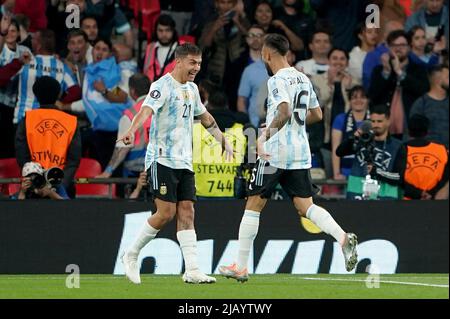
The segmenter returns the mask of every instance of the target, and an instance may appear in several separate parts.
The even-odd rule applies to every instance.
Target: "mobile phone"
[[[236,12],[233,10],[231,10],[227,12],[223,15],[230,19],[232,19],[234,16]]]
[[[435,37],[435,41],[440,41],[441,38],[444,34],[445,30],[444,25],[440,25],[438,28],[438,30]]]

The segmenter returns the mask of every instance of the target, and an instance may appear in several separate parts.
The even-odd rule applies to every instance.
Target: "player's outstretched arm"
[[[316,108],[309,109],[309,111],[306,117],[306,124],[308,125],[313,124],[322,120],[323,116],[323,115],[322,111],[320,107],[316,107]]]
[[[131,144],[132,142],[135,131],[141,126],[150,115],[152,115],[153,111],[151,108],[143,105],[140,110],[133,119],[130,127],[126,133],[122,136],[118,138],[116,142],[123,141],[124,144],[127,145]]]
[[[233,157],[234,152],[232,147],[228,142],[223,134],[220,130],[213,116],[207,111],[205,112],[199,116],[201,123],[216,140],[221,144],[222,150],[226,152],[226,156],[227,160],[231,160]]]

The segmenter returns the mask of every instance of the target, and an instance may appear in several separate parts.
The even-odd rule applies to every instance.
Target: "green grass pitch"
[[[66,275],[0,275],[0,299],[21,298],[36,298],[43,299],[52,298],[75,299],[79,298],[96,299],[108,298],[113,299],[131,298],[136,299],[257,299],[319,299],[362,298],[366,299],[379,298],[387,299],[398,298],[406,299],[411,298],[444,298],[449,299],[449,274],[407,274],[379,275],[379,288],[374,276],[371,282],[372,289],[367,287],[367,274],[345,275],[296,275],[286,274],[264,275],[251,275],[249,281],[243,284],[217,275],[217,283],[213,284],[193,285],[182,282],[181,276],[152,275],[143,274],[141,285],[135,285],[129,282],[124,276],[102,275],[80,275],[80,287],[70,289],[66,287]]]

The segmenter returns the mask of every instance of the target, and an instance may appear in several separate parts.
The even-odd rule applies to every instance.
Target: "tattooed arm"
[[[270,124],[263,132],[259,137],[257,141],[257,151],[259,156],[266,160],[270,159],[270,155],[264,152],[264,143],[284,127],[291,117],[292,113],[288,103],[283,102],[278,105],[278,113]]]
[[[201,123],[216,140],[221,144],[222,150],[227,152],[227,156],[232,156],[233,152],[233,148],[229,144],[220,130],[213,116],[207,111],[205,112],[199,116]]]
[[[114,151],[108,165],[103,173],[96,177],[103,178],[107,178],[111,177],[112,173],[125,159],[127,155],[131,149],[131,147],[115,147]]]
[[[279,131],[284,127],[291,117],[292,113],[289,104],[285,102],[282,103],[278,105],[278,112],[276,116],[275,116],[273,120],[267,128],[265,132],[261,137],[264,137],[264,141],[268,140]]]

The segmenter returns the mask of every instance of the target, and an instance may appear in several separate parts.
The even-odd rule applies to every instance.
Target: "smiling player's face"
[[[200,70],[202,59],[200,55],[197,56],[188,54],[190,55],[180,59],[180,61],[182,72],[183,80],[192,82],[193,80],[194,82],[195,77]]]

